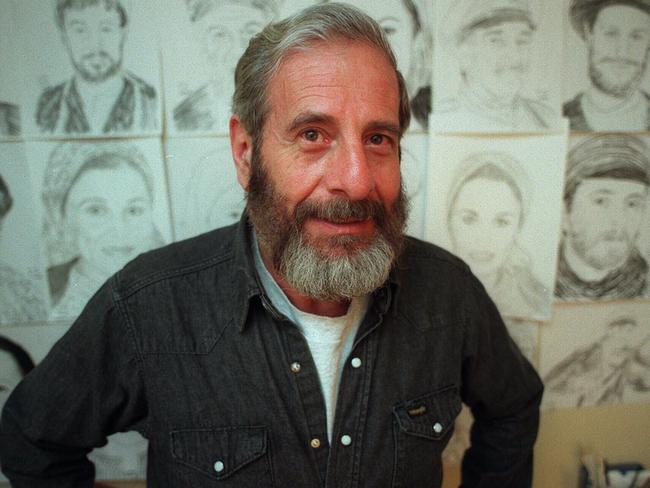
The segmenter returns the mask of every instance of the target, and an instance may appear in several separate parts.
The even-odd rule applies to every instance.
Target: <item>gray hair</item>
[[[298,13],[279,22],[270,24],[250,40],[248,47],[238,62],[235,72],[235,91],[233,97],[233,112],[256,142],[261,140],[262,130],[268,110],[268,100],[266,90],[271,79],[278,70],[284,59],[292,52],[299,50],[308,50],[314,42],[343,38],[367,42],[382,51],[394,69],[397,77],[400,96],[399,119],[401,133],[406,132],[410,119],[410,107],[404,78],[397,68],[396,60],[388,41],[381,28],[374,20],[357,8],[339,3],[331,3],[309,7]]]

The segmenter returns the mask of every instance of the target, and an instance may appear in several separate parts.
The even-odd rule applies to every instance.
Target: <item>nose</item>
[[[329,192],[335,194],[346,197],[350,200],[355,201],[366,199],[371,194],[375,187],[374,173],[362,140],[342,140],[336,145],[326,169],[327,173],[324,178]]]

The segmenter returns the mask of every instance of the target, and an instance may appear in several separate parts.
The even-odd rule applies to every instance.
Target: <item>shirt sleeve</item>
[[[463,401],[471,408],[474,418],[471,434],[471,445],[465,454],[462,465],[462,488],[478,487],[483,488],[517,488],[530,487],[532,483],[533,449],[539,427],[539,407],[543,391],[543,385],[533,366],[524,357],[510,337],[501,317],[494,304],[478,281],[473,279],[466,297],[465,316],[465,349],[463,363],[463,382],[462,391]]]
[[[0,463],[3,471],[15,488],[39,487],[76,488],[93,487],[94,467],[86,456],[92,448],[104,445],[108,435],[119,431],[138,430],[146,436],[147,411],[142,378],[141,358],[137,352],[133,331],[126,322],[113,289],[114,277],[95,294],[68,332],[57,342],[46,357],[15,389],[5,405],[0,422]]]

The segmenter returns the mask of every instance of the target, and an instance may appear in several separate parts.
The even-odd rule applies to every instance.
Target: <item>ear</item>
[[[248,133],[244,126],[237,116],[233,115],[230,119],[229,124],[229,130],[231,147],[234,163],[236,167],[238,181],[244,191],[248,191],[248,189],[251,173],[251,164],[253,144],[252,143],[252,138]]]

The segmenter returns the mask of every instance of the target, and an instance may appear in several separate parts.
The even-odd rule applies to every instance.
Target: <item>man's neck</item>
[[[633,104],[641,97],[641,93],[637,90],[632,91],[627,97],[616,97],[606,93],[592,85],[587,90],[586,95],[592,105],[598,110],[602,112],[610,112],[622,109],[624,107]]]
[[[568,266],[579,279],[585,282],[596,282],[603,279],[612,271],[611,269],[601,270],[595,269],[583,260],[575,251],[571,245],[568,238],[563,238],[563,252],[564,258]]]
[[[97,82],[91,82],[84,79],[80,76],[75,76],[75,83],[77,90],[82,98],[89,97],[94,97],[98,95],[104,95],[110,93],[118,93],[122,88],[123,78],[121,70],[116,72],[116,73],[105,80]]]
[[[271,254],[264,250],[264,246],[260,245],[260,253],[265,266],[275,281],[293,305],[303,312],[321,316],[334,317],[342,316],[346,314],[350,304],[350,300],[338,301],[317,300],[301,294],[288,284],[273,265],[272,261],[268,256]]]

